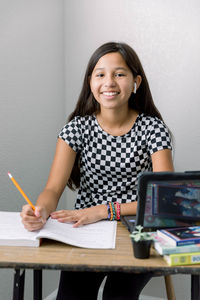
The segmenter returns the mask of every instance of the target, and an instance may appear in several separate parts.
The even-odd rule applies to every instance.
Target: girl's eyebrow
[[[122,70],[127,71],[127,68],[121,67],[117,67],[113,69],[118,70]],[[100,67],[93,70],[96,71],[101,71],[105,69],[106,68]]]

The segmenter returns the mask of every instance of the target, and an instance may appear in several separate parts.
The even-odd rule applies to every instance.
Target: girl
[[[140,173],[146,171],[173,171],[171,152],[171,142],[168,130],[164,123],[160,114],[154,104],[146,77],[139,59],[134,50],[128,44],[111,42],[103,45],[96,50],[90,60],[86,72],[81,93],[74,111],[71,115],[68,123],[61,131],[58,138],[55,156],[46,186],[38,198],[35,213],[29,205],[24,206],[21,213],[22,221],[27,230],[38,230],[43,226],[49,216],[61,222],[74,222],[74,227],[104,219],[120,219],[120,215],[129,215],[136,214],[137,201],[137,180]],[[106,274],[91,273],[61,272],[61,279],[57,299],[96,299],[100,284]],[[103,299],[138,299],[141,290],[151,277],[150,273],[138,275],[117,273],[108,275],[103,294]],[[67,184],[72,189],[78,188],[78,194],[74,210],[67,210],[55,211],[60,197]]]

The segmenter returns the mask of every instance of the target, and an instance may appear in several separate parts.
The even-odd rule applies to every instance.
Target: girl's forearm
[[[121,211],[120,212],[121,216],[128,215],[136,215],[137,205],[137,201],[133,201],[135,202],[121,204],[121,208],[120,206]]]
[[[137,201],[134,202],[121,204],[120,207],[120,214],[121,216],[128,215],[136,215],[137,205]],[[100,217],[103,219],[107,219],[108,218],[108,214],[107,205],[99,205],[94,208],[97,209],[98,209]],[[115,214],[117,217],[117,208],[115,204]]]
[[[39,196],[36,202],[36,206],[39,206],[45,208],[47,215],[46,217],[48,217],[52,212],[56,210],[59,199],[58,195],[52,190],[48,189],[44,189],[42,193]]]

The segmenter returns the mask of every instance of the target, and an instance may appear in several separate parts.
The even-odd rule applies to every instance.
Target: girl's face
[[[90,87],[93,94],[97,102],[100,104],[101,108],[108,109],[112,109],[121,108],[124,106],[128,107],[128,101],[130,96],[134,89],[134,78],[132,73],[119,52],[115,52],[104,55],[100,58],[95,67],[92,73],[90,81]]]

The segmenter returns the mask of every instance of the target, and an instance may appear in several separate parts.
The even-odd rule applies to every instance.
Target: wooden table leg
[[[34,295],[33,299],[36,300],[42,300],[42,270],[34,270]]]
[[[24,286],[25,274],[25,270],[17,269],[15,269],[14,272],[15,272],[14,277],[13,294],[13,300],[23,300],[24,298]]]
[[[191,300],[200,300],[200,275],[191,275]]]
[[[172,280],[171,275],[166,275],[164,276],[165,280],[166,290],[167,295],[167,299],[170,300],[176,300],[174,288]]]

